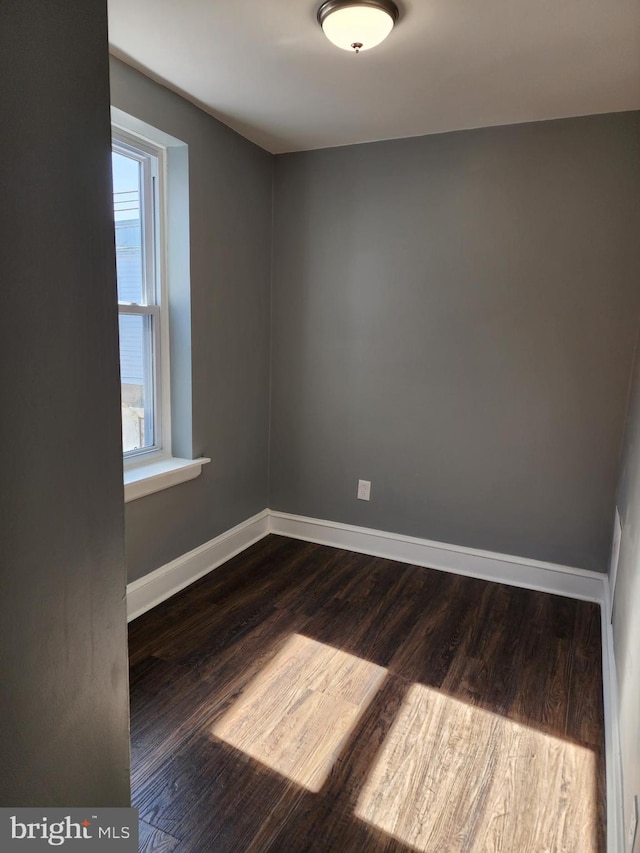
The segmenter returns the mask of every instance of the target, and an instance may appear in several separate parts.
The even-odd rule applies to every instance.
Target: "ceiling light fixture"
[[[390,33],[399,16],[398,8],[392,0],[325,0],[318,10],[317,19],[328,39],[339,48],[357,53],[379,45]]]

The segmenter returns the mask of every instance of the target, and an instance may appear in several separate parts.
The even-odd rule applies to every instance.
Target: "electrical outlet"
[[[628,853],[637,853],[636,849],[636,845],[638,830],[638,796],[637,793],[634,797],[632,808],[632,812],[630,816],[627,835],[627,847]]]
[[[359,480],[358,482],[357,499],[362,500],[369,501],[370,499],[371,482],[364,480]]]

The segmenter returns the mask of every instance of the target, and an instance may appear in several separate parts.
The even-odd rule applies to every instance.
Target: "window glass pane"
[[[112,152],[113,196],[115,226],[118,302],[143,304],[143,246],[140,196],[142,163],[119,152]]]
[[[120,346],[122,430],[124,452],[150,447],[154,446],[152,351],[151,328],[152,316],[119,314]]]

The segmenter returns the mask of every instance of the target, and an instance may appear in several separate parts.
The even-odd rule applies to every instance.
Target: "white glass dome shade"
[[[397,5],[389,0],[328,0],[319,8],[317,17],[327,38],[339,48],[357,53],[374,47],[382,42],[390,33],[398,17]]]

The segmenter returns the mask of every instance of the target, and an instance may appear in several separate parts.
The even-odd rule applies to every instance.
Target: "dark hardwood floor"
[[[600,619],[597,605],[463,577],[271,535],[130,625],[132,777],[134,804],[141,812],[141,850],[185,853],[302,852],[427,851],[431,853],[584,853],[605,851],[605,796]]]

